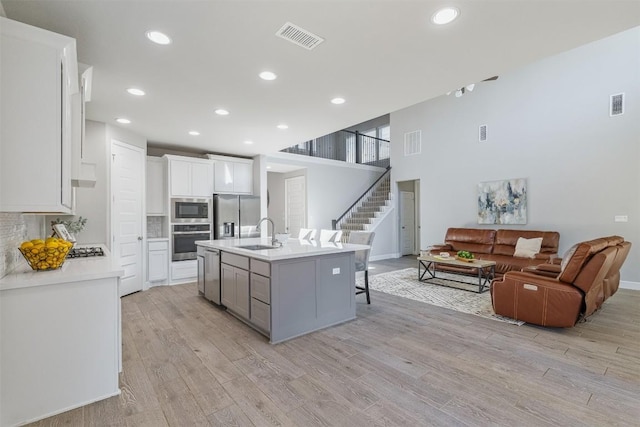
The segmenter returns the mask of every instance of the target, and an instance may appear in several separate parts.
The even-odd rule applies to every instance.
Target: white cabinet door
[[[148,242],[148,281],[150,282],[167,281],[169,273],[169,244],[168,240],[162,240],[160,241],[152,241]]]
[[[72,134],[71,97],[78,92],[77,78],[70,78],[66,76],[77,76],[75,40],[68,37],[53,33],[0,17],[0,50],[2,57],[0,64],[0,105],[2,120],[0,131],[0,212],[46,212],[69,213],[72,207],[71,170],[71,140]]]
[[[253,194],[253,167],[252,163],[235,163],[234,165],[233,180],[234,192],[238,193]]]
[[[208,162],[193,162],[191,165],[191,195],[194,197],[212,197],[213,193],[213,163],[206,161]]]
[[[150,250],[148,254],[148,281],[152,282],[157,281],[162,281],[167,280],[168,276],[168,250]]]
[[[160,158],[147,156],[146,191],[146,210],[148,215],[166,215],[167,206],[166,197],[167,192],[166,185],[166,181],[165,162]]]
[[[214,166],[215,170],[215,174],[214,189],[216,193],[233,192],[234,190],[234,163],[229,161],[216,161]]]
[[[180,160],[170,160],[170,175],[171,197],[191,197],[191,162]]]

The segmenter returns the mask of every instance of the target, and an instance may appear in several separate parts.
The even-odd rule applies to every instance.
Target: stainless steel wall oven
[[[207,223],[194,223],[190,224],[174,224],[172,227],[172,261],[195,260],[197,256],[197,250],[195,242],[199,240],[211,240],[211,224]]]

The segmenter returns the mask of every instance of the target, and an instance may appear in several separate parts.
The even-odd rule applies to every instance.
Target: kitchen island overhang
[[[272,344],[278,343],[322,329],[355,319],[356,315],[355,290],[355,251],[366,250],[370,246],[289,239],[283,247],[257,250],[244,249],[239,246],[263,245],[270,246],[271,242],[267,239],[222,240],[197,241],[196,245],[220,251],[220,282],[223,304],[231,314],[268,337]]]

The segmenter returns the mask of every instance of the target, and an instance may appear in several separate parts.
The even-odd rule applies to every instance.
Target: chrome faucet
[[[260,224],[265,221],[269,221],[271,223],[272,229],[272,240],[271,242],[274,247],[277,243],[281,243],[276,239],[276,234],[274,222],[269,218],[265,217],[260,219],[256,227],[256,231],[260,232]]]

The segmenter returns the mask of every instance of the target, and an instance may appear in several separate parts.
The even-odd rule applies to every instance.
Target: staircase
[[[338,219],[334,221],[334,229],[339,229],[343,231],[342,242],[348,242],[350,231],[369,231],[375,229],[378,223],[392,207],[391,198],[392,197],[390,185],[390,167],[358,200]]]

